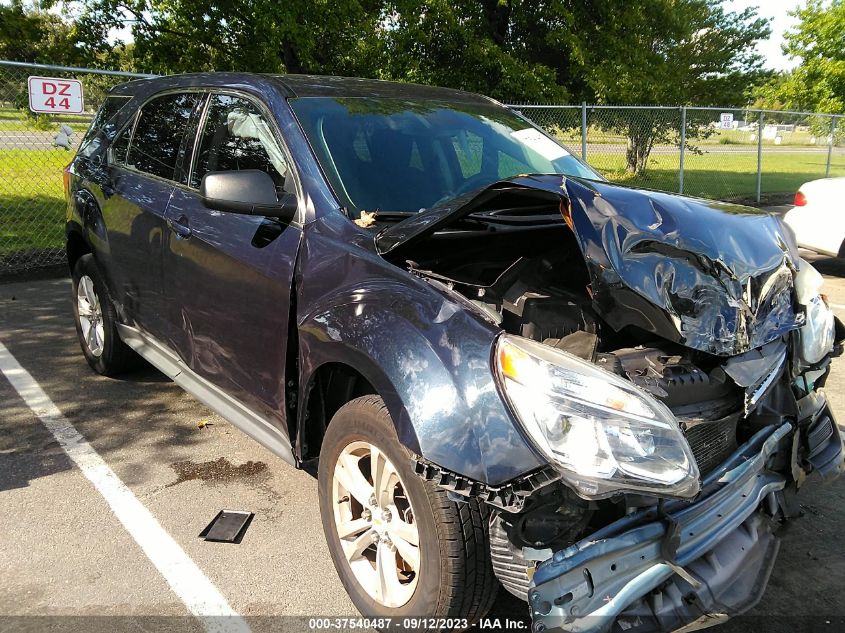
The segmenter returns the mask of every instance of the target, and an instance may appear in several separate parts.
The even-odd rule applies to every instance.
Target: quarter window
[[[210,172],[256,169],[270,174],[280,191],[294,192],[288,160],[276,141],[269,123],[257,107],[247,99],[231,95],[212,95],[209,103],[205,124],[201,134],[193,172],[191,178],[191,186],[199,187],[204,175]]]
[[[101,130],[106,129],[107,125],[124,105],[129,102],[131,98],[126,96],[107,96],[94,118],[80,145],[79,153],[83,156],[88,157],[92,155],[100,146],[100,142],[98,138],[98,134]]]
[[[195,93],[163,95],[147,103],[141,110],[129,150],[127,164],[141,171],[163,178],[172,179],[177,162],[181,142],[192,113],[202,95]]]
[[[111,146],[112,148],[112,159],[115,164],[124,165],[125,166],[134,122],[134,117],[113,141]]]

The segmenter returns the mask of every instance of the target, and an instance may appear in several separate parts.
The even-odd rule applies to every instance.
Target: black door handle
[[[188,225],[188,220],[185,216],[181,216],[178,220],[167,220],[168,225],[176,234],[178,239],[185,239],[191,236],[192,231]]]

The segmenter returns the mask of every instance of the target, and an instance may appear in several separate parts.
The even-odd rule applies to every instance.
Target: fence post
[[[680,152],[679,175],[679,193],[683,195],[684,189],[684,171],[685,149],[686,127],[686,106],[681,106],[680,111],[681,117],[680,140]]]
[[[832,152],[835,141],[835,135],[836,131],[837,119],[835,116],[831,116],[831,126],[829,142],[826,165],[825,178],[829,178],[832,156]]]
[[[762,165],[762,143],[764,120],[764,111],[759,111],[757,141],[758,141],[757,152],[757,164],[756,187],[756,202],[759,204],[761,200],[761,187]]]
[[[587,151],[587,105],[585,101],[581,105],[581,150],[582,158],[586,163]]]

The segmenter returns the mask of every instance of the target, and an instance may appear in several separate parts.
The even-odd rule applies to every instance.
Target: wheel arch
[[[81,228],[73,222],[67,227],[66,234],[66,255],[69,268],[72,273],[75,266],[78,261],[83,255],[93,253],[93,250],[84,237]]]
[[[335,413],[347,402],[364,395],[377,395],[384,401],[393,422],[400,442],[418,455],[421,451],[417,436],[401,397],[388,377],[371,359],[359,356],[354,350],[347,350],[345,354],[325,357],[317,364],[302,363],[303,370],[300,375],[300,389],[295,446],[297,458],[304,462],[318,457],[322,446],[322,439]],[[349,355],[358,357],[351,361]]]
[[[343,362],[327,361],[315,369],[301,391],[301,402],[300,409],[302,413],[298,418],[296,433],[296,449],[299,459],[304,462],[319,457],[323,438],[333,417],[342,406],[358,397],[366,395],[381,395],[366,376],[354,367]]]

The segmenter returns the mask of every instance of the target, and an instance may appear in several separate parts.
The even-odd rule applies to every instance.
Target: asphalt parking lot
[[[214,587],[236,617],[218,625],[258,631],[307,630],[309,616],[357,616],[337,577],[323,539],[316,498],[316,479],[289,466],[191,398],[151,367],[118,379],[102,378],[90,371],[79,350],[73,326],[69,279],[51,279],[0,284],[0,342],[43,389],[47,396]],[[44,630],[48,621],[34,616],[85,616],[71,620],[75,629],[129,629],[103,616],[163,616],[144,625],[133,619],[132,629],[214,630],[217,624],[192,617],[189,608],[92,483],[6,379],[0,378],[0,630]],[[749,618],[722,626],[721,631],[845,630],[845,543],[840,530],[845,521],[845,481],[822,487],[811,481],[801,498],[805,515],[784,531],[781,551],[766,595]],[[252,511],[256,515],[240,544],[208,543],[197,537],[201,530],[222,508]],[[845,263],[822,259],[817,263],[827,279],[825,290],[840,317],[845,319]],[[826,390],[833,407],[845,420],[845,361],[838,362]],[[525,622],[526,607],[502,591],[492,616]],[[60,628],[71,621],[61,617],[50,621]]]

